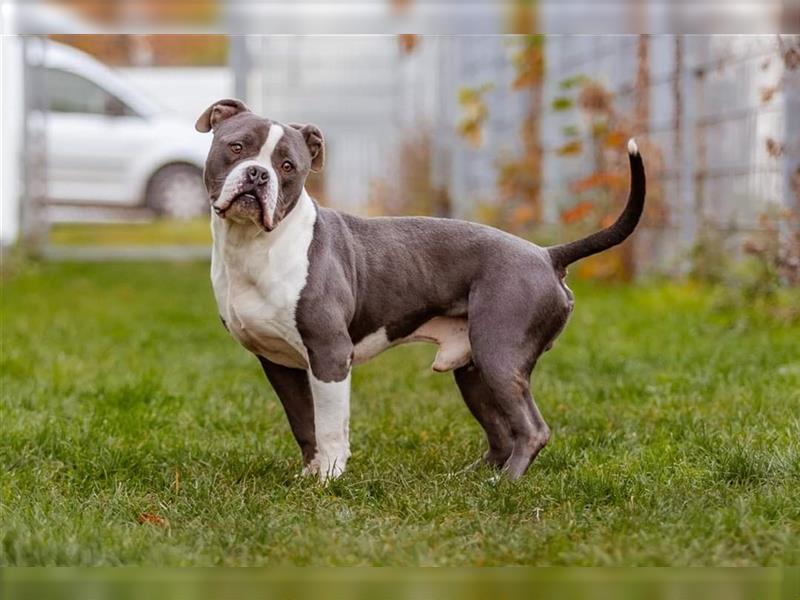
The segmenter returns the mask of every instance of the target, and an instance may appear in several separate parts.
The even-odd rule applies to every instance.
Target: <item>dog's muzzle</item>
[[[256,165],[250,165],[241,173],[235,186],[223,196],[212,202],[212,209],[220,218],[225,218],[229,212],[233,211],[240,216],[256,222],[266,231],[270,231],[274,228],[273,217],[268,206],[270,175],[266,168]]]

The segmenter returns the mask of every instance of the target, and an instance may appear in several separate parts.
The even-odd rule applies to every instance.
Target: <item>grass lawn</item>
[[[147,246],[156,244],[169,245],[199,245],[210,246],[211,240],[209,221],[207,217],[190,220],[180,220],[158,219],[153,221],[138,223],[59,223],[54,225],[49,232],[49,242],[56,245],[71,246]]]
[[[256,565],[261,564],[495,565],[504,564],[636,565],[776,565],[800,563],[800,326],[778,322],[754,309],[735,312],[715,307],[712,290],[697,286],[666,284],[607,287],[576,283],[577,309],[564,335],[537,368],[532,388],[554,436],[521,483],[491,482],[489,470],[453,475],[483,451],[483,436],[458,395],[451,376],[429,372],[434,348],[423,346],[397,348],[355,371],[351,428],[352,458],[346,476],[326,487],[296,477],[301,461],[278,402],[265,382],[256,360],[229,338],[216,318],[206,264],[29,264],[5,276],[2,285],[2,397],[0,401],[0,564]]]

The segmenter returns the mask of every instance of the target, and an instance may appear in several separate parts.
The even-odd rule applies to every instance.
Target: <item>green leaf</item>
[[[559,87],[563,90],[568,90],[576,87],[584,83],[587,79],[585,75],[581,74],[565,79],[560,82]]]
[[[552,101],[552,105],[553,110],[558,111],[563,111],[568,110],[574,106],[574,102],[571,98],[562,96],[556,98]]]

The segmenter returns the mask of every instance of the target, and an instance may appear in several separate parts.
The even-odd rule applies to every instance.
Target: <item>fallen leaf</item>
[[[169,523],[168,520],[156,514],[150,513],[142,513],[137,516],[137,521],[139,524],[143,524],[147,523],[161,527],[169,527]]]

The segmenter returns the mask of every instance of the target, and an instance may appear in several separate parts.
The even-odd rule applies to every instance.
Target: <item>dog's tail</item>
[[[547,248],[552,262],[556,270],[562,270],[572,263],[576,261],[608,249],[621,243],[632,234],[640,219],[644,206],[646,187],[646,182],[644,166],[635,140],[631,138],[628,143],[628,148],[631,176],[631,186],[628,201],[623,211],[614,223],[607,228],[575,241]]]

